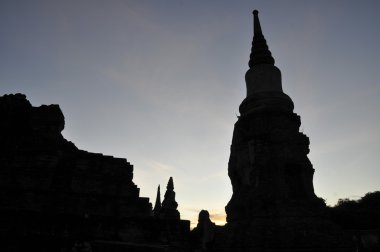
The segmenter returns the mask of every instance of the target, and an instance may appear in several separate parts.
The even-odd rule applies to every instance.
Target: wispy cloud
[[[224,179],[227,175],[227,171],[225,170],[223,170],[218,172],[207,174],[209,175],[204,176],[200,179],[202,182],[206,182],[210,180],[220,179]]]
[[[155,160],[146,160],[146,165],[155,171],[158,172],[168,173],[173,171],[175,168],[173,166],[166,164],[163,163]]]
[[[223,208],[223,212],[211,212],[210,215],[210,219],[218,225],[225,225],[226,223],[226,214]]]

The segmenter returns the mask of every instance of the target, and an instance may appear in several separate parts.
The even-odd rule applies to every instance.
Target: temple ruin
[[[341,213],[345,211],[337,208],[332,219],[324,201],[315,194],[313,184],[314,168],[307,156],[309,152],[309,138],[299,130],[301,123],[300,116],[293,112],[294,106],[293,101],[282,89],[281,71],[277,68],[262,31],[257,10],[254,14],[254,32],[248,70],[245,76],[247,95],[239,106],[240,115],[234,127],[228,170],[233,192],[231,199],[226,205],[227,221],[226,226],[218,226],[213,223],[207,210],[199,212],[199,224],[190,233],[190,221],[180,219],[173,178],[169,178],[163,200],[159,185],[154,209],[148,198],[140,197],[138,188],[133,181],[133,166],[125,159],[80,150],[61,135],[65,123],[63,114],[58,105],[33,107],[23,94],[4,95],[0,97],[0,114],[2,120],[0,126],[0,223],[1,251],[92,251],[96,252],[151,251],[169,251],[268,252],[303,251],[314,252],[337,251],[366,251],[351,240],[350,232],[342,229],[342,222],[348,218]],[[377,211],[371,211],[372,216],[377,216]],[[354,222],[349,228],[358,228]]]
[[[41,251],[70,251],[74,245],[86,241],[92,241],[92,250],[97,251],[117,249],[133,251],[139,248],[145,251],[162,251],[171,246],[183,247],[190,228],[190,222],[181,220],[175,204],[172,177],[170,181],[170,186],[167,201],[163,206],[166,215],[159,219],[154,217],[149,199],[139,196],[139,189],[133,182],[133,166],[125,159],[80,150],[72,143],[63,138],[61,133],[65,123],[63,114],[58,105],[43,105],[39,107],[33,107],[23,94],[0,96],[0,110],[2,122],[0,126],[0,203],[0,236],[5,240],[0,247],[0,251],[27,251],[31,248]],[[167,215],[175,213],[174,219]]]
[[[231,180],[233,194],[226,207],[227,222],[221,248],[227,251],[344,251],[350,251],[350,244],[338,226],[329,221],[326,211],[326,206],[323,200],[315,195],[312,181],[314,170],[312,165],[307,156],[309,152],[309,138],[298,130],[301,124],[300,116],[293,112],[294,105],[290,97],[283,92],[282,87],[280,70],[274,65],[275,61],[270,52],[262,32],[257,10],[254,10],[254,33],[248,71],[245,76],[247,91],[247,95],[239,107],[240,115],[235,124],[228,167],[228,174]]]

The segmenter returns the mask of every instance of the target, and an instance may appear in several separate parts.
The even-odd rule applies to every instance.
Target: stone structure
[[[167,189],[165,193],[163,203],[162,201],[162,206],[160,214],[160,217],[164,219],[180,219],[180,214],[177,209],[178,205],[178,204],[175,200],[175,196],[173,179],[174,178],[170,177],[167,185]]]
[[[309,138],[299,131],[300,117],[293,112],[294,105],[290,97],[283,92],[280,71],[275,65],[259,23],[258,12],[254,10],[254,34],[248,70],[246,74],[247,96],[240,105],[240,115],[234,129],[228,171],[232,184],[233,194],[226,207],[227,223],[223,228],[212,223],[206,210],[199,213],[199,222],[191,235],[191,244],[188,243],[190,222],[181,220],[175,196],[173,180],[170,176],[162,205],[159,186],[154,212],[148,199],[139,197],[139,190],[133,182],[133,167],[124,159],[87,152],[79,149],[61,135],[64,125],[64,117],[58,105],[32,107],[23,94],[0,96],[0,251],[136,251],[212,251],[246,251],[265,252],[306,251],[310,252],[341,251],[352,251],[353,244],[349,243],[341,229],[330,221],[324,201],[315,195],[312,181],[314,169],[307,156],[309,152]]]
[[[281,72],[274,64],[274,60],[269,50],[261,29],[257,11],[254,11],[254,34],[248,70],[245,77],[247,89],[247,96],[240,105],[240,116],[235,124],[228,167],[228,174],[231,180],[233,191],[233,195],[226,207],[227,221],[225,228],[226,236],[220,241],[219,247],[232,251],[331,251],[348,249],[350,245],[346,241],[338,227],[334,225],[327,219],[325,202],[315,195],[312,182],[314,170],[312,165],[307,156],[309,152],[309,138],[298,130],[301,123],[299,116],[293,112],[293,101],[282,91]]]
[[[58,105],[33,107],[23,94],[0,96],[0,114],[1,118],[0,131],[0,236],[5,242],[0,243],[0,251],[31,251],[27,249],[38,251],[69,251],[78,244],[85,244],[84,240],[90,241],[96,251],[112,251],[112,242],[118,241],[117,246],[121,246],[119,242],[132,242],[144,251],[154,251],[161,246],[181,246],[188,236],[190,223],[179,219],[169,222],[155,219],[152,215],[152,207],[148,198],[139,197],[139,189],[133,182],[133,166],[124,159],[79,150],[74,144],[64,139],[61,132],[64,128],[64,117]],[[134,251],[132,245],[124,244],[124,248]],[[144,244],[161,245],[157,247],[143,247]]]
[[[159,185],[157,190],[157,194],[154,208],[153,209],[153,214],[155,217],[159,217],[159,215],[161,211],[162,206],[161,205],[161,198],[160,189],[160,185]]]
[[[217,231],[217,226],[210,219],[209,212],[206,210],[201,210],[198,217],[198,223],[196,227],[192,230],[190,235],[191,235],[192,246],[193,246],[196,251],[196,249],[205,251],[210,250],[213,248]]]

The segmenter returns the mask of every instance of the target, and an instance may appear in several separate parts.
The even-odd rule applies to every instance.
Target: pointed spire
[[[268,47],[265,39],[262,33],[262,32],[257,10],[253,10],[254,20],[254,33],[251,52],[250,57],[249,63],[249,67],[251,68],[256,65],[263,64],[267,64],[274,65],[274,59],[271,54]]]
[[[158,185],[156,200],[155,205],[153,211],[154,215],[156,216],[161,210],[161,204],[160,189],[160,185]]]
[[[263,36],[260,23],[258,16],[258,12],[259,11],[255,10],[252,12],[254,16],[254,24],[253,22],[254,30],[254,36],[260,37],[259,36],[263,37]]]
[[[162,201],[161,216],[164,218],[175,219],[179,219],[180,215],[178,211],[177,210],[178,204],[175,200],[175,196],[173,179],[171,176],[170,178],[167,185],[167,189],[165,193],[163,203]]]
[[[167,185],[167,190],[171,190],[170,191],[174,190],[174,186],[173,179],[174,178],[170,177]]]

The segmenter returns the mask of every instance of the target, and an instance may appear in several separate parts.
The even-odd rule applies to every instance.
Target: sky
[[[341,198],[357,199],[368,192],[380,190],[380,14],[380,1],[336,0],[332,1],[290,0],[286,1],[160,0],[0,0],[0,95],[12,93],[24,93],[33,106],[45,104],[59,104],[65,116],[65,128],[62,135],[81,149],[127,159],[134,167],[134,181],[140,189],[140,196],[148,197],[154,205],[157,186],[161,185],[162,198],[168,179],[172,175],[181,218],[191,220],[195,226],[200,209],[208,210],[214,223],[222,224],[225,219],[224,209],[232,194],[227,168],[234,124],[239,114],[238,108],[246,94],[244,75],[247,70],[252,37],[252,9],[258,9],[263,32],[276,63],[282,74],[283,89],[292,99],[302,122],[300,130],[310,138],[310,159],[315,169],[314,180],[315,193],[332,206]]]

